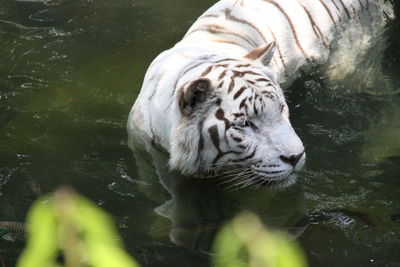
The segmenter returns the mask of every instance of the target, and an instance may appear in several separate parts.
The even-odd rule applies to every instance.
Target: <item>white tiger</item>
[[[340,51],[339,36],[350,36],[354,45],[353,51],[361,50],[368,46],[370,38],[382,29],[387,17],[392,17],[392,6],[382,0],[221,0],[203,14],[188,31],[183,39],[172,48],[160,54],[149,67],[140,93],[130,113],[128,121],[128,132],[131,140],[150,140],[160,145],[170,153],[169,168],[188,174],[208,174],[233,168],[240,185],[290,185],[296,181],[296,172],[302,168],[305,162],[304,146],[289,122],[289,112],[282,89],[290,85],[299,74],[310,71],[314,66],[330,61],[337,63],[331,54],[335,48]],[[350,57],[348,53],[341,59]]]

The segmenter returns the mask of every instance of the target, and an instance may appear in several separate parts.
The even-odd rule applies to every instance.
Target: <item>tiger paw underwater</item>
[[[290,123],[288,106],[283,92],[300,74],[312,72],[319,65],[333,65],[327,69],[336,80],[339,74],[350,76],[359,57],[366,54],[372,39],[377,37],[393,14],[392,6],[386,1],[354,0],[221,0],[199,17],[186,34],[174,47],[161,53],[152,63],[146,73],[141,91],[129,115],[128,122],[129,144],[143,142],[147,144],[156,144],[169,152],[169,168],[187,174],[209,175],[216,173],[229,173],[236,182],[246,186],[257,185],[287,186],[295,183],[297,172],[304,167],[306,156],[303,144]]]

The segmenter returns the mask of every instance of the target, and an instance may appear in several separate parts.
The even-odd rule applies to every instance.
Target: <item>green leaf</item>
[[[27,243],[27,245],[18,262],[17,266],[20,267],[51,267],[58,266],[55,262],[58,250],[57,225],[58,221],[56,217],[49,196],[41,198],[35,202],[28,215],[28,220],[27,233],[29,237]]]
[[[87,249],[89,261],[93,266],[100,267],[114,266],[117,267],[134,267],[139,266],[123,249],[118,233],[112,221],[107,214],[95,205],[80,196],[76,198],[77,211],[79,211],[75,218],[77,225],[79,225],[83,239]]]
[[[254,267],[258,266],[273,267],[303,267],[307,266],[305,259],[298,245],[293,241],[291,241],[287,234],[280,232],[275,232],[267,231],[257,217],[250,213],[243,213],[237,217],[227,225],[223,229],[217,236],[215,243],[214,250],[215,254],[214,261],[216,267]]]
[[[61,189],[55,193],[54,198],[46,197],[42,198],[35,203],[31,209],[28,216],[28,243],[18,262],[17,267],[57,267],[56,257],[60,251],[65,255],[66,266],[117,267],[138,267],[139,265],[124,251],[117,231],[110,217],[98,207],[86,199],[79,196],[69,189]]]

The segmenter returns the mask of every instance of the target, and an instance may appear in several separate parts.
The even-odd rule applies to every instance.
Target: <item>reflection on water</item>
[[[254,210],[269,227],[287,229],[296,235],[303,246],[312,266],[396,266],[400,264],[400,224],[398,219],[400,211],[399,177],[400,171],[400,82],[399,19],[388,30],[389,44],[385,51],[384,72],[393,89],[391,94],[380,93],[380,88],[364,91],[355,83],[356,94],[349,85],[328,85],[317,75],[306,77],[294,84],[287,93],[290,104],[292,122],[307,147],[307,170],[300,175],[299,184],[284,190],[226,190],[223,180],[215,179],[200,180],[167,173],[166,154],[151,146],[146,149],[137,145],[133,155],[127,146],[125,125],[128,113],[137,94],[147,66],[158,53],[174,44],[202,11],[214,1],[177,0],[63,1],[44,1],[23,0],[17,1],[3,1],[0,7],[0,128],[0,221],[23,222],[29,206],[39,195],[50,191],[62,184],[70,184],[111,213],[115,218],[129,251],[137,257],[144,266],[207,266],[211,240],[222,224],[244,209]],[[0,243],[0,254],[9,267],[13,265],[23,244],[2,239]]]

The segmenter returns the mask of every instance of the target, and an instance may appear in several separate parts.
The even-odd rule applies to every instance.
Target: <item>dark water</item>
[[[63,184],[69,184],[104,208],[114,216],[129,252],[145,266],[208,266],[208,251],[214,235],[221,225],[243,209],[254,210],[268,226],[291,230],[297,236],[312,266],[400,266],[400,67],[400,19],[388,27],[388,46],[385,51],[384,68],[387,82],[392,89],[388,92],[378,86],[355,92],[348,88],[326,84],[318,75],[303,78],[291,87],[287,94],[290,101],[292,122],[307,147],[307,170],[303,172],[297,185],[279,192],[267,189],[229,191],[217,180],[194,180],[166,174],[159,167],[167,155],[156,151],[150,155],[138,150],[134,157],[127,147],[125,125],[128,113],[140,87],[145,70],[156,55],[176,42],[199,14],[215,1],[179,0],[80,0],[26,1],[0,0],[0,221],[23,221],[30,205],[38,196]],[[8,266],[13,266],[23,243],[1,240],[0,255]]]

